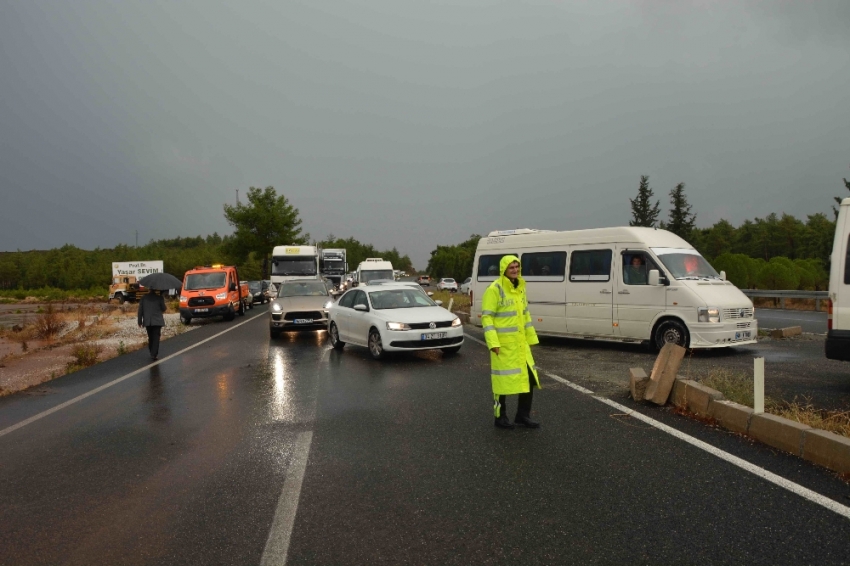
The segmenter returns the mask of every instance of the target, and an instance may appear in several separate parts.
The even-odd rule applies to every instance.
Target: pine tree
[[[629,199],[631,204],[632,212],[632,219],[629,223],[630,226],[655,227],[660,211],[660,202],[657,200],[654,206],[650,203],[654,195],[652,190],[648,184],[648,176],[642,175],[640,179],[639,191],[635,199]]]
[[[679,183],[675,188],[670,191],[670,198],[671,208],[669,212],[669,222],[665,224],[661,223],[661,227],[677,235],[686,240],[689,240],[694,229],[695,225],[696,214],[690,212],[692,207],[688,202],[684,191],[685,187],[685,183]]]
[[[850,191],[850,182],[845,178],[843,180],[846,188]],[[834,212],[835,218],[835,220],[837,220],[838,214],[838,208],[834,206],[832,208]],[[838,197],[834,197],[835,202],[840,206],[841,202],[842,202],[842,198]]]

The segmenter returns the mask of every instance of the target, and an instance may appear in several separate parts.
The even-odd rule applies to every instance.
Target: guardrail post
[[[820,305],[821,299],[817,298],[815,300],[815,310],[818,312],[820,312]]]
[[[780,307],[781,309],[785,309],[785,297],[781,297],[780,300]]]
[[[759,414],[764,413],[764,357],[758,357],[754,359],[754,403],[753,410],[754,414]]]

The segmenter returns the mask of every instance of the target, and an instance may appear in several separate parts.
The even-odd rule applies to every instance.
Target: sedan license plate
[[[447,332],[439,332],[435,333],[421,334],[421,340],[426,340],[439,339],[446,338],[447,336]]]
[[[194,312],[197,313],[207,312],[210,310],[207,308],[201,308],[199,309],[195,309]]]
[[[310,318],[308,319],[295,319],[292,321],[296,324],[309,324],[314,322],[314,319]]]
[[[735,337],[735,341],[742,340],[747,340],[751,338],[751,332],[749,331],[744,331],[742,332],[736,332]]]

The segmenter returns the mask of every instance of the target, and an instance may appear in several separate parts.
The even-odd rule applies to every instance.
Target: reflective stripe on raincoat
[[[529,392],[529,379],[527,367],[532,367],[537,388],[541,388],[530,346],[540,343],[531,321],[526,294],[526,283],[520,276],[517,288],[504,274],[509,264],[519,260],[516,256],[508,255],[502,258],[500,264],[500,277],[487,288],[482,297],[482,322],[486,344],[489,349],[496,347],[500,348],[499,355],[490,351],[491,367],[491,381],[494,395],[509,395]]]

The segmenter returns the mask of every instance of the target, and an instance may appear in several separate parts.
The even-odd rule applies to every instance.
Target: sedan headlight
[[[272,306],[272,311],[278,313],[282,311],[282,309],[280,305],[276,303],[273,303]]]
[[[387,322],[386,325],[387,329],[393,331],[402,331],[409,330],[412,328],[407,324],[403,323],[391,322]]]
[[[698,310],[698,322],[705,322],[716,323],[720,322],[720,312],[719,308],[713,307],[699,307]]]
[[[227,297],[227,293],[218,293],[220,294],[216,294],[215,297],[218,300],[222,300],[226,298]]]
[[[462,322],[459,317],[457,317],[452,321],[451,326],[454,327],[458,327],[462,326]]]
[[[328,309],[333,305],[333,301],[332,300],[328,300],[324,305],[323,309]]]
[[[187,303],[188,301],[188,297],[181,295],[179,298],[179,302],[182,303]]]

